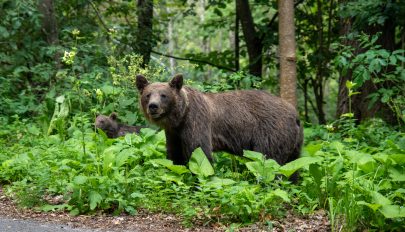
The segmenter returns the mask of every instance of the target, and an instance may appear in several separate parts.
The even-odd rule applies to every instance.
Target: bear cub
[[[169,83],[149,83],[144,76],[138,75],[136,79],[136,85],[140,93],[140,105],[145,116],[149,121],[164,129],[166,137],[167,158],[178,164],[185,165],[189,160],[192,153],[196,148],[201,147],[207,157],[212,162],[212,151],[226,151],[241,156],[243,155],[243,150],[253,150],[264,154],[267,158],[271,158],[282,164],[297,159],[299,155],[303,141],[303,131],[296,109],[284,100],[261,90],[242,90],[219,93],[204,93],[187,86],[183,86],[183,75],[177,74]]]
[[[131,126],[124,124],[119,123],[117,114],[114,112],[109,116],[103,115],[99,115],[96,117],[95,124],[96,128],[103,130],[106,134],[108,138],[116,138],[122,136],[123,136],[128,133],[136,133],[138,134],[142,128],[147,128],[143,126]]]

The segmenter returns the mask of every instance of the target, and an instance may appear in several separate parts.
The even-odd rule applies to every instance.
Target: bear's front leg
[[[201,147],[201,148],[208,159],[211,163],[213,162],[212,151],[212,144],[210,134],[208,130],[200,130],[199,132],[195,132],[194,135],[189,134],[185,133],[182,136],[182,142],[183,152],[189,161],[193,151],[199,147]]]
[[[165,130],[166,139],[167,159],[172,160],[174,164],[179,165],[186,165],[188,161],[187,157],[184,153],[181,138],[178,134],[174,132],[170,132],[167,130]]]

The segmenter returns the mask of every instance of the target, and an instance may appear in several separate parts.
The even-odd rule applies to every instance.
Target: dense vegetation
[[[66,210],[75,215],[99,212],[136,214],[138,210],[173,212],[184,217],[184,223],[190,226],[197,220],[205,223],[218,222],[228,226],[261,222],[272,228],[272,217],[282,217],[289,210],[298,215],[307,215],[321,209],[326,210],[333,230],[405,230],[405,134],[404,130],[405,116],[404,22],[405,6],[403,1],[358,0],[354,1],[296,1],[298,109],[305,124],[305,144],[300,159],[282,166],[252,151],[245,151],[244,158],[221,152],[215,155],[216,162],[211,165],[200,150],[196,150],[187,166],[173,165],[166,157],[164,133],[153,126],[137,135],[133,134],[110,140],[100,131],[96,131],[93,124],[96,113],[108,114],[115,111],[124,123],[142,125],[147,124],[138,107],[138,93],[134,85],[134,77],[140,73],[155,81],[165,81],[176,72],[184,72],[187,84],[204,91],[214,92],[237,89],[261,88],[277,94],[279,89],[277,47],[277,1],[236,1],[250,3],[255,35],[249,35],[261,42],[261,73],[251,63],[248,38],[239,22],[244,16],[237,13],[234,1],[153,1],[153,32],[139,25],[143,16],[139,2],[149,1],[30,0],[20,1],[0,0],[2,20],[0,27],[0,183],[8,194],[22,206],[45,210]],[[286,178],[298,170],[301,177],[298,183],[292,183]],[[53,205],[46,200],[57,196],[64,198]]]

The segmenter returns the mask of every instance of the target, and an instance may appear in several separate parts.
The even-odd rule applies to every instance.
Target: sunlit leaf
[[[279,170],[281,173],[287,177],[289,177],[295,172],[299,169],[309,165],[313,163],[317,163],[322,161],[323,159],[320,157],[303,157],[298,159],[297,159],[288,163],[283,166],[280,167]]]
[[[191,172],[199,176],[206,177],[210,176],[214,174],[214,170],[211,164],[201,148],[197,148],[192,154],[192,155],[189,162],[189,168]]]

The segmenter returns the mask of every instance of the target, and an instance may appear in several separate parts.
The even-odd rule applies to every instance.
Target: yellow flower
[[[71,33],[72,33],[72,35],[76,37],[77,36],[81,33],[80,32],[79,30],[75,28],[76,29],[73,29]]]

